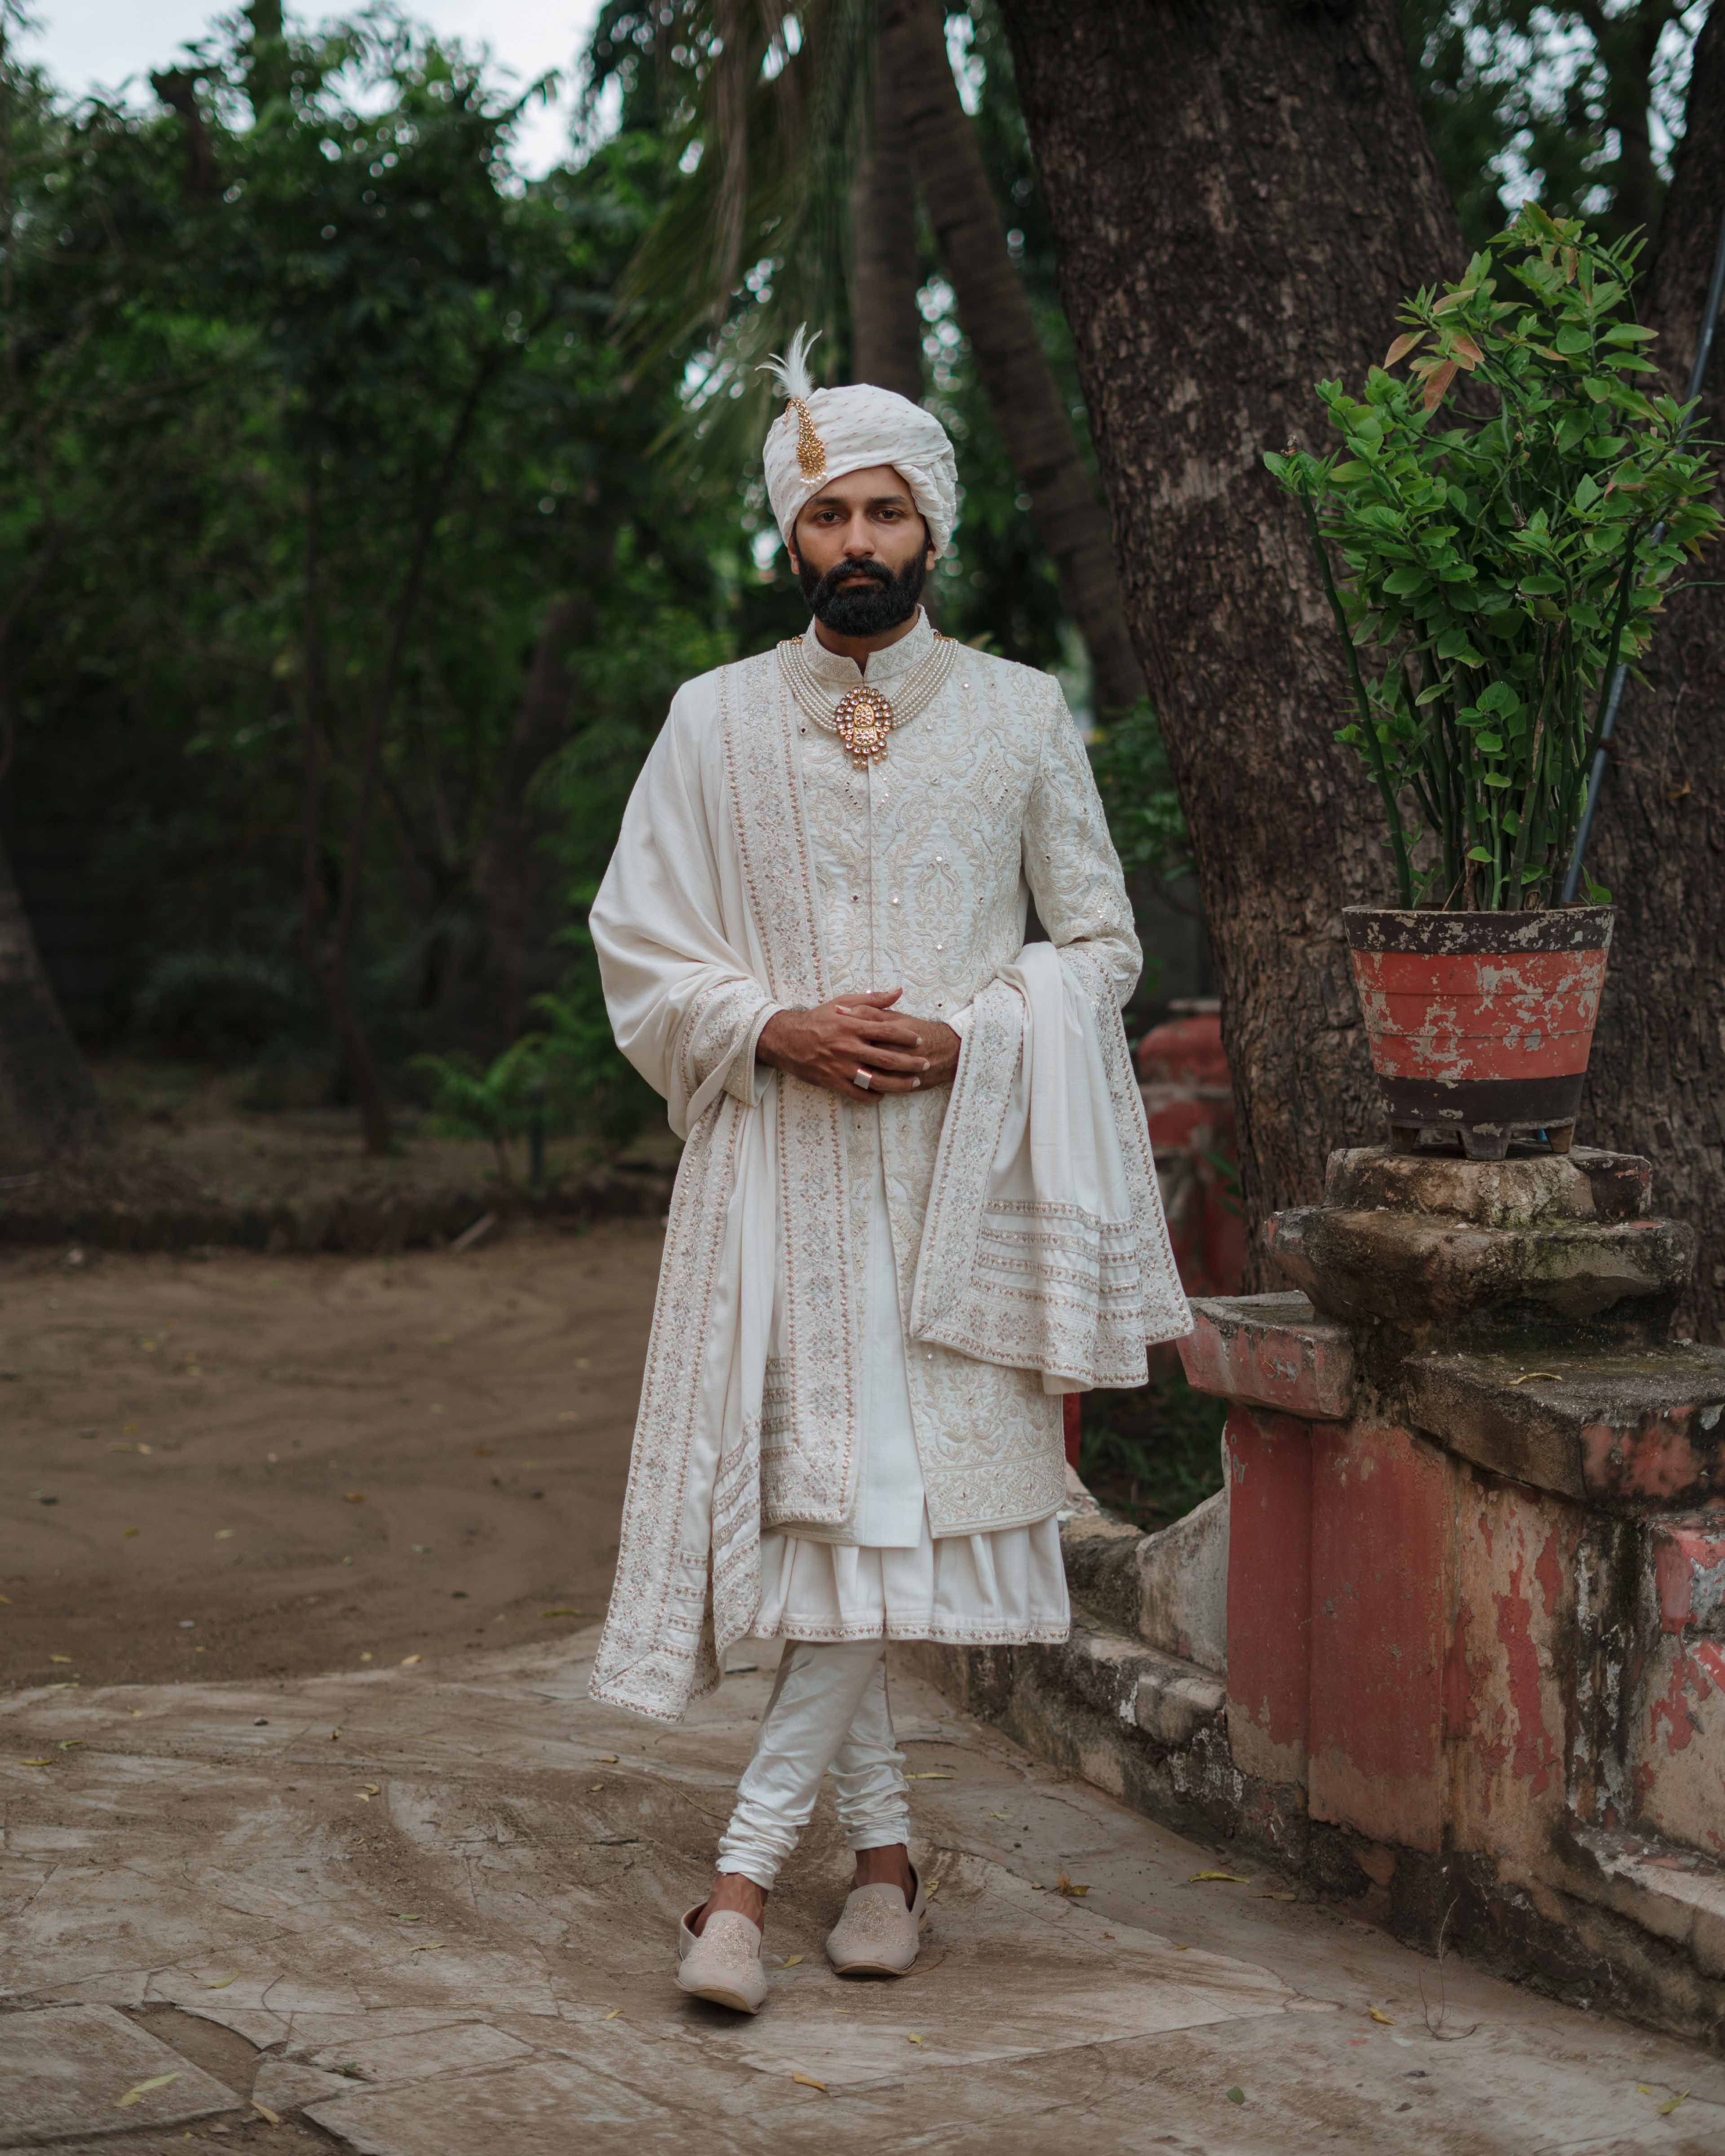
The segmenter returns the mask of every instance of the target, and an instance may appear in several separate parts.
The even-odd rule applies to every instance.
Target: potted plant
[[[1354,716],[1337,733],[1367,765],[1383,804],[1399,903],[1345,910],[1355,977],[1394,1145],[1409,1150],[1431,1128],[1458,1133],[1470,1158],[1502,1158],[1513,1134],[1540,1133],[1567,1152],[1586,1070],[1613,920],[1609,893],[1588,880],[1584,904],[1561,899],[1610,676],[1645,653],[1673,572],[1719,526],[1707,458],[1686,434],[1691,410],[1662,393],[1629,301],[1638,240],[1609,244],[1531,204],[1441,292],[1420,291],[1399,312],[1405,326],[1357,398],[1335,381],[1317,385],[1341,445],[1323,458],[1292,449],[1265,462],[1301,504],[1346,656]]]

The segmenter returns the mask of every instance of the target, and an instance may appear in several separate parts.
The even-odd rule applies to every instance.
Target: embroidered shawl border
[[[764,1466],[764,1508],[768,1526],[789,1519],[838,1525],[849,1517],[860,1464],[855,1423],[858,1387],[845,1130],[836,1093],[788,1078],[779,1084],[779,1255],[784,1292],[778,1318],[783,1361],[792,1386],[788,1413],[793,1442],[772,1448]],[[793,711],[775,654],[769,652],[723,670],[718,690],[734,829],[751,906],[767,953],[770,988],[780,1003],[810,1008],[828,999],[827,973],[819,896],[803,794]]]
[[[746,1414],[741,1430],[727,1433],[714,1476],[708,1548],[683,1547],[679,1532],[696,1455],[697,1416],[711,1404],[702,1383],[744,1110],[726,1093],[688,1135],[675,1184],[624,1502],[615,1583],[589,1686],[594,1697],[670,1723],[718,1683],[722,1650],[749,1630],[759,1605],[760,1418]],[[775,1514],[843,1521],[854,1498],[858,1460],[845,1163],[837,1097],[810,1086],[781,1085],[779,1223],[787,1268],[786,1338],[793,1342],[800,1444],[774,1466]],[[768,957],[768,983],[777,1001],[808,1004],[825,999],[819,910],[788,704],[771,654],[721,673],[720,693],[728,794],[751,906]],[[709,1014],[697,1005],[695,1028]]]
[[[1022,1049],[1024,1004],[1010,985],[996,982],[978,996],[937,1158],[911,1320],[912,1336],[985,1360],[1026,1368],[1090,1387],[1130,1388],[1146,1381],[1146,1344],[1182,1336],[1191,1326],[1163,1213],[1142,1106],[1113,988],[1104,970],[1081,949],[1062,949],[1060,963],[1091,1007],[1098,1029],[1114,1124],[1125,1155],[1132,1219],[1107,1222],[1073,1204],[989,1201],[988,1192]]]
[[[696,1417],[703,1399],[702,1364],[743,1111],[726,1096],[691,1133],[680,1158],[673,1193],[624,1507],[614,1583],[590,1681],[592,1697],[672,1723],[691,1700],[713,1690],[721,1674],[708,1611],[709,1553],[680,1546],[679,1531],[695,1451]]]

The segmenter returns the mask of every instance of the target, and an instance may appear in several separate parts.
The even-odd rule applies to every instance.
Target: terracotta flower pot
[[[1589,1060],[1613,927],[1614,909],[1598,906],[1512,914],[1353,907],[1343,910],[1354,976],[1393,1146],[1411,1152],[1424,1130],[1455,1133],[1470,1158],[1502,1158],[1513,1136],[1546,1137],[1555,1152],[1568,1151]]]

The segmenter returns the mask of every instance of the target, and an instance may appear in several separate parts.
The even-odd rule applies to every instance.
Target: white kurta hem
[[[880,1548],[812,1542],[784,1533],[765,1533],[760,1543],[762,1597],[753,1635],[803,1640],[925,1640],[963,1645],[1060,1643],[1070,1637],[1071,1619],[1056,1515],[1029,1526],[934,1539],[925,1519],[919,1543],[911,1548]]]

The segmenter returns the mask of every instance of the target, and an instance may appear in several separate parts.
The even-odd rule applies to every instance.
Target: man
[[[803,637],[685,685],[641,773],[590,921],[619,1045],[661,1093],[684,1147],[668,1229],[610,1609],[592,1678],[594,1696],[670,1721],[716,1681],[726,1649],[748,1634],[788,1643],[706,1901],[682,1922],[678,1980],[686,1992],[749,2012],[767,1997],[760,1953],[766,1899],[830,1768],[856,1881],[827,1951],[839,1974],[905,1974],[916,1959],[925,1897],[908,1851],[907,1789],[891,1729],[883,1658],[888,1637],[988,1644],[1064,1640],[1070,1623],[1056,1517],[1065,1490],[1061,1394],[1083,1386],[1143,1383],[1146,1342],[1188,1331],[1119,1014],[1142,964],[1127,899],[1081,737],[1052,680],[937,636],[918,598],[952,534],[957,493],[952,444],[932,414],[879,388],[813,388],[801,335],[777,368],[789,402],[766,441],[768,496],[814,616]],[[1030,897],[1051,942],[1023,944]]]

